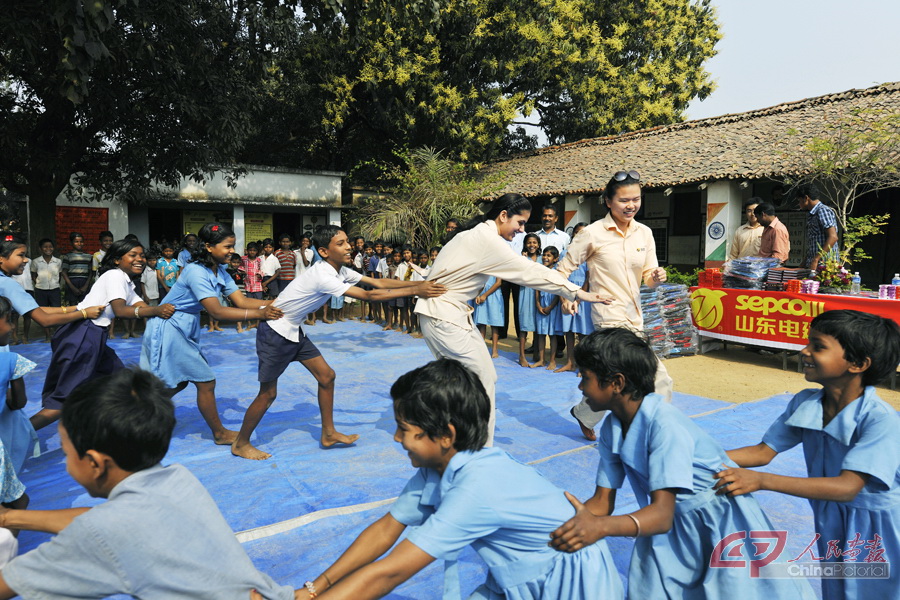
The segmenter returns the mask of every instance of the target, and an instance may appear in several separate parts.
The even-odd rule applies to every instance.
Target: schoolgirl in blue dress
[[[71,307],[39,307],[36,301],[11,277],[23,273],[28,262],[26,241],[16,233],[8,232],[0,232],[0,294],[8,299],[14,309],[19,315],[32,317],[41,327],[50,327],[84,319],[95,319],[105,307],[101,306],[87,307],[83,310],[76,310]],[[1,351],[8,351],[7,347],[3,346]]]
[[[169,319],[153,318],[148,320],[143,339],[140,362],[141,368],[152,371],[177,393],[185,388],[190,381],[196,385],[198,409],[211,430],[216,444],[231,445],[238,433],[224,428],[218,414],[215,395],[215,376],[201,350],[200,341],[200,310],[204,308],[213,320],[244,321],[254,319],[268,320],[281,317],[281,310],[269,306],[270,301],[245,298],[225,268],[234,249],[235,235],[230,229],[220,223],[207,223],[198,233],[198,242],[192,252],[192,257],[163,301],[174,306],[176,312]],[[222,306],[218,299],[220,294],[228,298],[235,307]]]
[[[554,372],[576,371],[574,357],[575,335],[586,335],[591,333],[594,329],[591,319],[591,311],[590,304],[583,304],[578,302],[576,314],[567,314],[560,310],[554,312],[556,319],[555,327],[559,335],[564,335],[565,339],[567,358],[567,362]],[[587,281],[587,263],[583,263],[573,271],[568,278],[572,283],[580,286],[586,291],[588,290]]]
[[[499,330],[504,324],[504,317],[503,312],[504,308],[502,295],[500,292],[502,281],[491,275],[483,286],[481,293],[474,300],[474,308],[473,319],[483,338],[485,334],[487,325],[491,326],[492,344],[492,358],[498,358]]]
[[[769,427],[760,444],[729,451],[728,456],[742,467],[767,466],[776,455],[802,443],[808,474],[807,478],[790,477],[744,469],[728,468],[717,475],[719,492],[735,497],[758,490],[769,490],[809,499],[813,511],[817,545],[799,557],[801,561],[824,567],[835,561],[874,567],[900,563],[900,418],[896,410],[878,397],[874,386],[894,372],[900,360],[900,328],[895,322],[876,315],[847,310],[833,310],[812,319],[807,345],[800,353],[806,379],[823,387],[801,391],[791,400],[783,414]],[[900,583],[892,568],[889,578],[848,577],[821,580],[825,600],[852,598],[898,598]]]
[[[42,392],[42,409],[30,418],[35,430],[40,429],[59,419],[65,398],[77,387],[87,381],[110,374],[124,366],[114,350],[107,345],[112,318],[134,319],[158,316],[169,319],[175,308],[170,304],[151,307],[142,300],[135,287],[135,278],[142,276],[146,264],[143,245],[135,238],[127,238],[113,243],[104,255],[98,271],[99,277],[81,303],[74,308],[79,311],[92,305],[106,306],[96,319],[76,321],[59,328],[55,333],[51,341],[52,355]]]
[[[470,544],[488,566],[488,579],[470,595],[469,599],[516,600],[621,600],[623,585],[604,540],[571,554],[556,552],[547,545],[548,534],[574,513],[562,492],[531,467],[520,463],[498,448],[485,448],[492,405],[476,375],[453,359],[439,359],[399,377],[391,389],[397,426],[395,437],[417,470],[387,514],[365,529],[335,563],[305,586],[311,597],[324,593],[323,598],[362,600],[382,597],[435,560],[446,560],[444,598],[458,600],[461,596],[453,562],[460,551]],[[394,547],[408,526],[408,535]]]
[[[639,600],[663,598],[698,599],[813,599],[812,589],[805,579],[782,579],[754,577],[747,563],[760,552],[750,535],[722,546],[723,540],[737,532],[758,532],[775,530],[753,496],[730,497],[714,493],[714,476],[723,463],[733,465],[719,444],[676,408],[653,392],[656,358],[649,346],[630,329],[604,328],[589,335],[576,347],[575,358],[582,375],[579,387],[593,411],[611,411],[600,426],[598,446],[600,455],[596,493],[584,505],[569,495],[577,516],[552,533],[552,546],[568,553],[608,536],[636,537],[628,577],[628,599]],[[613,517],[616,492],[627,476],[641,508],[633,513]],[[745,559],[743,568],[710,566],[714,558],[729,560],[737,550]],[[781,555],[773,560],[786,564],[788,556]],[[729,557],[714,556],[716,549]]]
[[[560,311],[559,296],[551,292],[534,290],[535,304],[535,326],[534,343],[539,349],[539,360],[529,366],[533,368],[545,366],[551,370],[556,368],[555,358],[557,347],[557,340],[556,317],[554,311]],[[542,261],[544,266],[550,269],[555,269],[559,256],[559,250],[554,246],[548,246],[542,250]],[[547,353],[545,336],[550,338],[549,356]]]
[[[518,293],[518,312],[520,329],[519,340],[519,364],[523,367],[530,367],[525,355],[528,332],[536,332],[536,317],[535,294],[533,289],[520,285]],[[527,233],[523,240],[523,255],[534,262],[541,262],[541,239],[534,233]],[[539,351],[533,335],[533,360],[537,363]]]
[[[23,410],[27,402],[26,391],[23,376],[36,367],[35,363],[24,357],[13,352],[0,352],[0,390],[5,391],[1,396],[5,399],[0,406],[0,440],[8,456],[9,462],[16,473],[20,472],[26,459],[33,455],[38,439],[33,427]],[[0,345],[7,346],[9,335],[18,316],[7,299],[0,295]]]

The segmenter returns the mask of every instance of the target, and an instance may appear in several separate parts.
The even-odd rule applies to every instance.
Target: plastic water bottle
[[[900,286],[900,273],[895,273],[892,279],[891,284],[891,285],[896,286]]]
[[[855,272],[851,278],[851,282],[850,291],[852,295],[859,295],[861,290],[861,278],[859,272]]]

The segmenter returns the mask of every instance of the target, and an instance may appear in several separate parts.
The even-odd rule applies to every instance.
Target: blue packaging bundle
[[[732,260],[725,264],[723,274],[723,284],[725,288],[754,289],[760,290],[764,288],[765,279],[769,269],[779,267],[781,263],[777,258],[745,257]]]

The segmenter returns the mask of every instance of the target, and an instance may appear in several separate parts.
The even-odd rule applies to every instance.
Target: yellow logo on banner
[[[709,330],[714,328],[719,325],[724,315],[724,309],[722,301],[722,297],[726,296],[726,292],[714,289],[698,288],[691,293],[691,308],[694,319],[697,325],[701,328]]]

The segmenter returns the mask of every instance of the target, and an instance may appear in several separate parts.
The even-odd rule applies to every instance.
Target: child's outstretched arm
[[[651,491],[651,504],[629,515],[613,516],[594,514],[594,510],[601,512],[613,509],[614,495],[604,499],[602,490],[611,491],[599,486],[594,496],[584,505],[566,491],[566,496],[576,509],[575,516],[551,533],[550,546],[563,552],[574,552],[599,540],[611,536],[634,537],[645,535],[654,535],[667,532],[671,529],[674,515],[675,501],[675,491],[668,489]]]
[[[768,465],[771,461],[778,453],[764,442],[760,442],[759,444],[726,451],[727,456],[741,467],[756,467]]]
[[[761,490],[768,490],[808,499],[848,502],[854,499],[868,481],[869,475],[851,470],[842,470],[837,477],[815,477],[809,478],[784,476],[740,468],[728,468],[714,475],[719,481],[715,487],[719,495],[741,495]]]
[[[0,507],[0,527],[22,530],[37,531],[46,533],[57,534],[67,527],[75,518],[91,509],[86,507],[51,510],[17,510]]]

